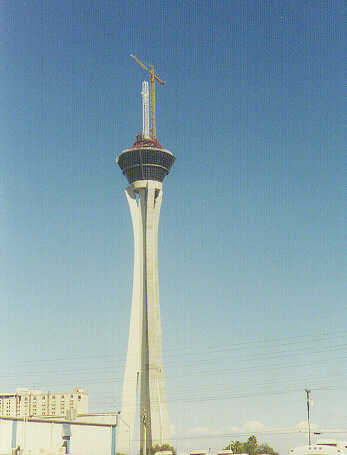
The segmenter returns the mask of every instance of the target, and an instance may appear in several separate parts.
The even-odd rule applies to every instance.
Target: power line
[[[206,376],[215,375],[219,376],[223,373],[232,373],[234,381],[242,377],[242,373],[253,372],[253,373],[259,370],[263,370],[263,366],[244,368],[240,371],[237,366],[226,369],[212,371],[214,372],[198,371],[185,375],[190,377],[197,374]],[[121,381],[121,377],[112,377],[96,380],[95,377],[91,379],[79,377],[76,375],[73,380],[73,384],[80,384],[82,383],[89,386],[95,384],[116,384]],[[312,366],[308,364],[301,365],[297,363],[290,364],[286,363],[282,365],[278,364],[274,365],[270,368],[266,368],[268,372],[272,371],[287,370],[291,368],[304,368],[308,367],[311,369],[310,373],[312,373],[312,368],[321,370],[321,365],[316,365]],[[54,379],[54,384],[61,387],[66,386],[71,386],[71,382],[64,382]],[[325,376],[328,380],[331,376],[335,380],[337,376],[335,372],[332,376],[329,375]],[[330,360],[346,359],[344,355],[340,357],[336,357]],[[51,379],[48,377],[45,382],[48,381],[51,388]],[[35,384],[34,388],[36,387],[41,388]],[[314,378],[309,381],[314,382]],[[199,385],[199,390],[201,389],[201,385]],[[321,375],[318,379],[322,379]],[[287,380],[285,384],[289,384]],[[223,383],[218,385],[223,386]],[[23,378],[22,382],[26,380]],[[41,378],[41,384],[43,383]],[[195,383],[195,389],[197,386]],[[184,375],[180,377],[184,377]]]
[[[260,340],[253,340],[236,343],[229,347],[212,346],[208,346],[205,348],[205,352],[209,351],[218,350],[219,352],[223,352],[239,348],[241,346],[248,346],[254,344],[258,345],[263,344],[272,343],[276,341],[279,342],[287,342],[283,345],[288,346],[287,340],[299,340],[290,344],[297,344],[301,342],[300,339],[307,338],[309,342],[314,342],[328,338],[338,338],[342,337],[346,338],[346,333],[343,331],[334,333],[331,337],[330,333],[323,332],[317,336],[316,334],[309,334],[286,337],[272,338]],[[113,354],[109,354],[107,355],[82,356],[68,358],[42,359],[15,361],[16,365],[20,363],[24,364],[50,362],[65,362],[63,361],[73,362],[77,360],[109,358],[112,361],[121,361],[125,362],[125,356],[118,358],[114,358]],[[163,353],[166,354],[173,352],[172,356],[195,355],[193,348],[189,348],[183,347],[185,348],[175,348],[164,350]],[[187,349],[192,351],[187,353],[182,355],[182,351],[187,351]],[[276,343],[277,347],[278,343]]]
[[[261,389],[252,393],[242,393],[231,395],[225,394],[206,396],[200,396],[193,398],[186,398],[182,397],[170,398],[166,401],[174,403],[180,402],[189,403],[199,402],[222,401],[229,401],[237,399],[241,399],[259,397],[280,395],[284,395],[303,391],[302,390],[302,383],[296,384],[291,388],[286,387],[286,390],[268,391],[264,390],[263,392]],[[321,385],[316,387],[312,387],[312,390],[319,391],[327,391],[340,390],[346,386],[346,382],[337,387],[329,386],[325,385]],[[98,401],[100,402],[107,403],[111,400],[106,399]]]
[[[334,351],[345,348],[347,344],[342,344],[340,345],[330,346],[322,350],[314,351],[308,349],[310,348],[306,348],[294,351],[285,351],[275,352],[268,355],[261,355],[245,357],[237,361],[242,362],[252,362],[254,359],[259,362],[262,362],[262,366],[264,361],[278,358],[276,357],[281,357],[285,354],[287,356],[291,356],[301,354],[305,354],[309,350],[310,356],[324,353]],[[93,366],[92,371],[94,372],[100,370],[104,373],[108,369],[113,370],[117,368],[117,365],[107,367],[97,367]],[[92,370],[89,368],[85,370],[75,370],[77,369],[60,371],[60,375],[61,374],[65,375],[70,373],[75,374],[76,371],[84,371],[89,373]],[[211,364],[212,360],[211,357],[207,359],[197,360],[193,363],[190,363],[189,368],[191,364],[192,365],[207,363]],[[1,375],[0,374],[0,378],[9,378],[14,375]],[[40,372],[35,373],[25,373],[28,375],[34,374],[32,375],[43,374]],[[165,366],[169,369],[170,364]],[[18,372],[15,374],[17,377]],[[219,359],[216,359],[217,362]],[[175,366],[175,364],[172,365]]]

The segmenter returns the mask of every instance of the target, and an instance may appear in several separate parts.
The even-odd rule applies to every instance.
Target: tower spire
[[[160,79],[154,72],[154,66],[151,66],[151,69],[147,68],[137,57],[131,54],[129,55],[144,69],[150,74],[151,92],[150,104],[151,118],[151,127],[150,129],[151,133],[150,135],[151,139],[155,140],[156,138],[156,125],[155,92],[155,83],[156,81],[163,85],[166,83]]]
[[[142,85],[142,89],[141,93],[142,97],[143,125],[142,132],[142,136],[147,139],[149,138],[149,93],[148,82],[143,80]]]

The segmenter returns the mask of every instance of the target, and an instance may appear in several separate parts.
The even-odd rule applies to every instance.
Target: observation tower
[[[140,455],[148,455],[153,446],[170,442],[170,434],[164,375],[162,361],[162,336],[160,316],[158,273],[158,229],[163,190],[163,181],[176,159],[172,153],[162,148],[156,138],[155,113],[155,81],[164,84],[154,73],[154,68],[149,69],[134,56],[132,56],[140,66],[150,73],[151,96],[149,101],[148,81],[143,82],[142,87],[143,129],[131,148],[124,150],[117,158],[117,163],[130,184],[125,191],[129,206],[132,220],[134,241],[134,256],[133,287],[128,347],[122,394],[122,406],[119,424],[117,452],[130,455],[136,415],[138,406],[140,425]],[[151,125],[149,125],[149,114],[151,114]],[[137,398],[139,393],[139,404]]]

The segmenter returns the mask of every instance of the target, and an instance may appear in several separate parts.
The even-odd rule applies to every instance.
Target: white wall
[[[17,444],[28,451],[31,450],[33,455],[39,454],[41,449],[46,449],[57,450],[62,444],[62,425],[58,424],[36,423],[29,423],[17,422]],[[111,455],[111,428],[81,426],[71,425],[71,440],[70,447],[71,455]],[[12,436],[12,422],[0,420],[0,455],[10,453]],[[110,418],[98,417],[98,421],[109,422]]]
[[[0,454],[7,453],[9,452],[11,441],[12,422],[4,421],[0,420]]]

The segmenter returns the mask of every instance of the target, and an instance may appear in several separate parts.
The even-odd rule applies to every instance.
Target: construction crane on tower
[[[162,85],[166,83],[160,79],[154,72],[154,66],[151,66],[151,70],[143,64],[137,57],[131,54],[130,55],[138,64],[140,66],[147,71],[150,75],[151,92],[150,101],[151,124],[150,129],[150,135],[151,139],[156,140],[156,123],[155,100],[155,83],[156,81]]]

